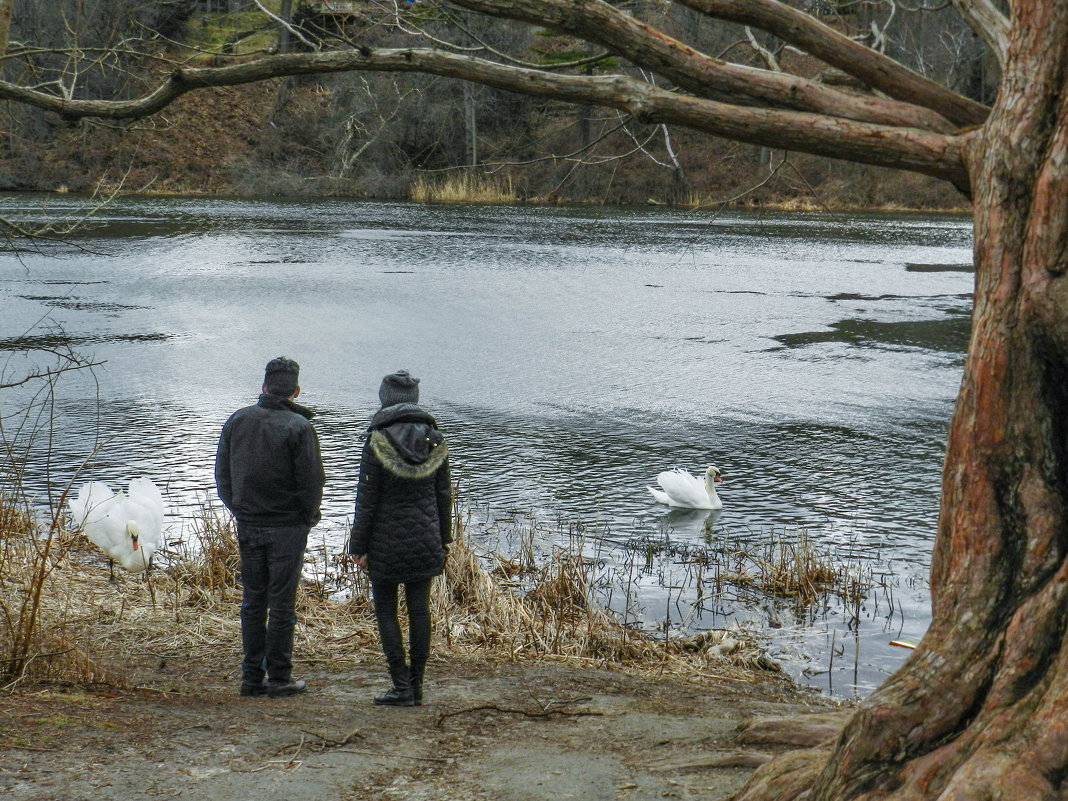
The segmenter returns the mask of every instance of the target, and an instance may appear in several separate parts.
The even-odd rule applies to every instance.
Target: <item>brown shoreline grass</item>
[[[450,174],[438,180],[420,176],[411,183],[409,190],[409,199],[414,202],[425,203],[492,204],[515,204],[520,202],[515,192],[510,178],[499,179],[464,172],[457,174]]]
[[[40,598],[34,636],[23,659],[11,658],[13,625],[41,570],[41,535],[30,533],[25,520],[0,503],[0,602],[6,618],[0,622],[0,688],[10,688],[29,680],[123,685],[129,681],[124,667],[138,658],[228,660],[236,667],[240,659],[240,592],[235,539],[230,523],[206,509],[195,525],[190,542],[173,543],[161,566],[139,576],[119,571],[118,581],[108,582],[105,559],[77,532],[61,531],[49,556],[45,579],[39,582]],[[555,659],[644,673],[718,677],[742,681],[775,668],[753,640],[738,632],[712,631],[695,637],[663,641],[621,623],[611,612],[593,603],[587,564],[581,555],[562,549],[538,568],[528,589],[521,592],[493,577],[466,538],[463,519],[457,514],[456,533],[444,574],[434,584],[435,651],[485,656],[489,660]],[[381,660],[367,580],[340,555],[333,555],[330,574],[304,581],[298,596],[297,660],[329,667],[349,663]]]
[[[356,201],[404,201],[425,204],[469,204],[588,208],[601,207],[625,209],[651,205],[657,207],[698,212],[728,209],[736,211],[768,211],[788,213],[939,215],[953,216],[970,215],[973,211],[968,203],[934,207],[912,206],[900,202],[854,203],[835,198],[825,200],[803,197],[792,197],[780,199],[750,199],[724,200],[709,194],[703,195],[695,193],[684,198],[630,203],[544,197],[519,197],[510,178],[503,181],[465,177],[438,181],[422,178],[414,179],[406,194],[370,198],[356,193],[330,193],[315,197],[324,200],[350,199]],[[194,188],[166,189],[141,188],[127,191],[121,184],[101,181],[98,187],[98,194],[117,197],[243,199],[250,195],[239,192],[222,192]],[[27,192],[65,194],[71,192],[66,185],[49,188],[32,189]]]

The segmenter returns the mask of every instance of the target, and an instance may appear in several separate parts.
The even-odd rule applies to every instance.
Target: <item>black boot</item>
[[[414,705],[423,705],[423,679],[425,668],[425,664],[417,664],[413,663],[410,670],[410,682],[413,698]]]
[[[411,687],[403,688],[394,687],[373,699],[374,705],[382,705],[412,707],[416,705]]]
[[[373,699],[374,704],[379,705],[402,706],[415,706],[414,694],[412,689],[410,672],[406,663],[402,660],[395,660],[390,659],[390,673],[393,684],[391,689]]]

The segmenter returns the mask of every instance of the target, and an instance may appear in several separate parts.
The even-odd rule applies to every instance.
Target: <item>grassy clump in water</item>
[[[797,608],[814,606],[828,595],[837,595],[847,602],[855,601],[858,594],[864,595],[870,587],[850,566],[835,559],[825,551],[818,550],[806,532],[802,531],[797,540],[776,539],[750,554],[728,580],[737,585],[746,584],[768,595],[789,599]]]
[[[490,204],[513,203],[518,200],[510,179],[503,180],[462,173],[451,174],[439,181],[421,177],[416,179],[410,186],[409,197],[412,202],[433,203],[467,203]]]

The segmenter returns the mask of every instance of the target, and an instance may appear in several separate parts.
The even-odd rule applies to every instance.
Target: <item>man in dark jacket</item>
[[[325,479],[316,432],[310,421],[314,413],[293,401],[300,394],[298,364],[281,356],[268,362],[258,404],[236,411],[224,425],[217,449],[215,474],[219,497],[237,520],[243,594],[241,617],[243,649],[241,696],[286,696],[305,691],[305,681],[292,679],[292,653],[296,590],[301,574],[308,533],[320,518],[320,507]]]
[[[421,704],[424,671],[429,654],[431,631],[429,601],[432,578],[442,572],[451,535],[451,488],[448,449],[432,415],[418,404],[418,380],[403,370],[385,377],[378,392],[382,407],[372,418],[363,451],[357,490],[355,515],[348,550],[354,561],[370,575],[377,622],[393,685],[391,689],[373,700],[378,705],[410,706]],[[409,662],[406,658],[397,617],[398,587],[403,583],[409,619]]]

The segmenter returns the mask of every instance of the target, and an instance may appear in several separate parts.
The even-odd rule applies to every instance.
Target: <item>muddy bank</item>
[[[239,698],[235,666],[202,661],[184,663],[145,656],[136,667],[136,684],[128,688],[45,685],[22,687],[0,696],[0,791],[11,801],[183,798],[198,801],[343,801],[347,799],[497,799],[501,801],[576,799],[730,798],[759,762],[786,748],[782,725],[743,733],[751,719],[842,710],[828,700],[796,688],[784,680],[755,674],[748,680],[638,675],[557,661],[498,662],[471,656],[436,658],[429,668],[425,706],[407,709],[373,707],[369,699],[386,685],[384,667],[366,657],[334,671],[303,665],[310,689],[305,695],[285,699]]]

